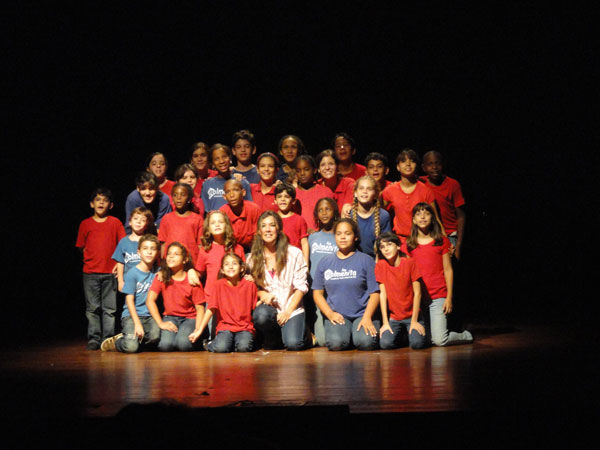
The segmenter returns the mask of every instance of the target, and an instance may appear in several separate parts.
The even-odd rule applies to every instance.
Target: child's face
[[[271,244],[275,242],[278,236],[278,232],[279,232],[276,219],[270,216],[266,216],[261,222],[259,228],[259,234],[265,244]]]
[[[191,163],[199,172],[205,169],[208,163],[208,155],[207,150],[203,147],[199,147],[194,151],[192,155]]]
[[[291,164],[298,155],[298,144],[295,139],[291,138],[286,138],[281,145],[280,153],[284,159],[287,164]]]
[[[172,270],[181,268],[184,263],[184,257],[182,249],[177,246],[170,246],[167,252],[166,257],[166,263],[168,267]]]
[[[382,241],[379,247],[385,259],[390,263],[395,261],[397,256],[399,252],[399,248],[397,244],[393,242]]]
[[[353,249],[356,238],[353,230],[351,225],[342,221],[337,227],[335,231],[335,236],[336,244],[341,251]]]
[[[231,165],[231,161],[229,155],[226,150],[220,148],[213,151],[212,156],[212,161],[213,165],[218,172],[222,174],[228,173]]]
[[[256,152],[256,148],[252,146],[252,145],[248,140],[244,139],[238,139],[232,149],[232,152],[239,162],[243,164],[247,164],[250,163],[252,155]]]
[[[308,161],[303,160],[299,160],[296,165],[296,173],[298,177],[299,184],[307,185],[313,182],[316,171],[311,165]]]
[[[426,210],[421,210],[417,212],[416,212],[414,216],[413,217],[413,223],[422,229],[428,229],[430,226],[432,222],[432,216],[430,212]]]
[[[231,207],[235,208],[242,205],[244,197],[246,194],[245,188],[244,190],[237,181],[230,180],[225,183],[224,191],[225,193],[225,198]]]
[[[319,172],[324,179],[330,179],[335,177],[337,173],[337,166],[336,162],[334,158],[330,156],[326,156],[322,158],[322,159],[319,165]]]
[[[282,191],[275,196],[275,203],[278,207],[281,212],[286,213],[291,209],[294,202],[294,200],[290,194],[286,191]]]
[[[145,204],[149,204],[153,202],[156,197],[157,193],[157,189],[153,186],[147,183],[142,186],[138,186],[137,189],[142,199]]]
[[[416,162],[408,158],[407,158],[402,161],[400,161],[397,165],[397,169],[401,176],[409,177],[414,175],[416,170],[417,164]]]
[[[334,144],[334,150],[339,161],[343,162],[347,161],[351,161],[354,150],[351,145],[349,141],[343,137],[336,137]]]
[[[224,215],[220,213],[215,213],[210,216],[208,227],[209,227],[209,231],[212,236],[219,235],[223,234],[225,232],[226,222]]]
[[[176,186],[172,191],[171,195],[175,208],[179,211],[185,209],[190,200],[188,192],[186,188],[181,186]]]
[[[389,169],[384,165],[383,161],[373,160],[369,160],[366,169],[366,173],[375,179],[378,183],[385,178],[389,171]]]
[[[221,270],[224,276],[228,278],[234,278],[240,275],[241,271],[241,266],[238,259],[234,257],[230,256],[225,256],[223,261]]]
[[[99,217],[103,217],[107,215],[110,209],[112,209],[113,204],[110,202],[109,198],[103,195],[98,194],[94,198],[90,203],[90,207],[94,210],[94,214]]]
[[[443,168],[441,159],[437,155],[433,154],[429,154],[429,155],[425,157],[423,161],[422,166],[423,171],[427,174],[430,179],[434,180],[439,180],[442,176],[442,172]]]
[[[375,187],[372,182],[368,180],[361,180],[356,186],[355,192],[355,196],[359,203],[363,204],[370,203],[374,201],[376,196],[376,191]]]
[[[334,209],[328,201],[320,201],[317,211],[317,215],[319,220],[322,224],[329,224],[333,220],[335,212]]]
[[[130,218],[129,224],[133,233],[137,235],[141,235],[146,228],[147,222],[147,217],[143,214],[138,213],[134,213]]]
[[[156,243],[152,241],[144,241],[138,250],[138,254],[140,255],[141,260],[149,266],[153,265],[158,255],[158,247]]]
[[[151,172],[159,179],[165,176],[166,170],[166,161],[163,155],[159,154],[154,156],[151,160],[148,168],[150,172]]]
[[[197,182],[197,178],[195,173],[191,170],[187,170],[179,180],[176,181],[186,184],[187,184],[192,187],[193,190],[196,186]]]
[[[269,182],[275,179],[276,172],[276,165],[274,160],[270,157],[266,156],[261,158],[258,164],[258,172],[260,177],[262,181]]]

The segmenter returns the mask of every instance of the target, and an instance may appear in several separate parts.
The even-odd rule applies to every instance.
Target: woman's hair
[[[231,159],[232,155],[230,147],[220,143],[216,143],[210,147],[209,157],[211,162],[213,159],[213,152],[219,149],[223,149]]]
[[[186,211],[188,210],[193,211],[194,207],[192,201],[194,194],[193,190],[191,186],[185,183],[178,182],[173,185],[171,192],[171,196],[172,195],[176,188],[181,188],[185,189],[188,195],[188,199],[186,205]]]
[[[226,253],[222,258],[219,271],[216,279],[220,279],[225,277],[222,271],[223,265],[227,257],[235,258],[238,262],[240,266],[240,277],[242,277],[246,274],[249,273],[249,269],[247,264],[244,262],[240,256],[234,253]]]
[[[296,168],[299,161],[305,161],[309,163],[313,169],[317,168],[317,166],[315,160],[311,155],[307,154],[303,154],[298,156],[294,162],[295,168]]]
[[[166,156],[161,152],[154,152],[147,157],[145,167],[148,169],[152,160],[155,156],[159,155],[163,156],[163,157],[165,161],[165,167],[168,168],[168,162]]]
[[[246,129],[245,129],[237,131],[233,134],[232,139],[232,148],[236,144],[238,140],[242,139],[248,141],[250,144],[252,148],[256,147],[256,142],[255,137],[253,133]]]
[[[192,164],[188,163],[184,163],[177,168],[174,174],[174,179],[176,182],[183,178],[186,172],[188,171],[192,171],[196,177],[197,178],[198,178],[198,174],[195,167]]]
[[[428,203],[420,202],[414,206],[411,217],[414,218],[417,213],[421,211],[427,211],[432,215],[430,230],[430,235],[434,240],[433,246],[440,246],[443,242],[443,236],[441,228],[433,209]],[[410,252],[418,246],[418,234],[419,228],[413,222],[410,235],[407,239],[407,247]]]
[[[385,167],[389,167],[389,165],[387,157],[381,153],[377,152],[371,152],[365,157],[364,162],[364,166],[368,166],[369,161],[374,160],[383,162],[383,163]]]
[[[280,139],[277,147],[280,152],[284,141],[289,138],[293,139],[297,144],[298,149],[297,156],[298,156],[305,153],[305,147],[303,142],[298,136],[290,134],[284,136]]]
[[[278,157],[274,154],[270,152],[264,152],[259,155],[256,160],[256,165],[258,166],[259,163],[262,158],[268,157],[272,158],[274,162],[276,167],[278,167],[280,166],[280,162]]]
[[[375,251],[377,256],[381,259],[386,260],[381,251],[381,245],[383,242],[392,243],[396,244],[399,247],[398,252],[401,257],[406,257],[407,255],[401,251],[401,241],[399,237],[394,233],[390,231],[380,234],[375,241]]]
[[[165,255],[167,255],[170,248],[175,246],[181,249],[183,257],[183,270],[186,272],[194,267],[188,251],[187,250],[184,245],[174,240],[166,249]],[[160,271],[165,285],[168,285],[172,283],[172,278],[173,274],[171,270],[167,265],[166,256],[161,262],[161,267]]]
[[[154,216],[151,210],[145,207],[141,206],[142,207],[137,207],[132,210],[130,216],[130,220],[136,214],[144,215],[146,218],[146,225],[144,230],[145,234],[157,235],[156,228],[154,222]]]
[[[280,193],[285,191],[286,192],[292,197],[292,201],[296,199],[296,190],[292,184],[287,182],[280,182],[282,183],[278,183],[275,187],[274,194],[275,198]]]
[[[287,264],[288,237],[283,232],[283,227],[282,220],[276,212],[268,210],[261,214],[258,220],[257,227],[257,231],[254,237],[251,248],[251,256],[252,264],[251,273],[258,287],[265,287],[265,273],[264,242],[260,234],[261,224],[266,218],[271,217],[275,220],[278,231],[275,244],[276,250],[276,271],[279,275]]]
[[[334,236],[338,226],[343,223],[345,223],[349,224],[352,228],[355,237],[354,244],[354,249],[355,249],[359,248],[360,242],[360,233],[358,225],[353,219],[347,218],[340,218],[334,223],[333,228]]]
[[[316,224],[317,224],[319,230],[326,229],[325,227],[326,225],[321,222],[318,216],[319,205],[324,201],[328,203],[332,209],[334,213],[332,220],[329,224],[331,228],[335,222],[340,219],[340,215],[339,208],[336,201],[329,197],[325,197],[318,200],[315,205],[313,212],[313,216]]]
[[[354,185],[354,194],[352,207],[351,212],[351,216],[354,221],[358,224],[358,200],[356,195],[359,185],[361,181],[367,181],[371,182],[374,187],[375,193],[375,200],[374,204],[375,208],[374,215],[374,229],[375,237],[377,238],[381,231],[380,216],[381,200],[379,196],[380,192],[380,189],[378,184],[374,178],[368,175],[366,175],[357,179]]]
[[[223,212],[219,210],[213,210],[208,212],[204,220],[203,224],[201,242],[203,249],[207,252],[211,249],[214,238],[211,234],[209,225],[212,215],[219,214],[223,216],[225,222],[224,233],[224,242],[223,244],[225,253],[233,252],[236,242],[232,226],[228,216]]]
[[[154,174],[150,172],[146,171],[141,171],[143,172],[139,172],[135,180],[136,186],[138,188],[143,188],[146,184],[150,184],[154,189],[158,190],[158,184],[159,186],[158,180]]]
[[[348,141],[350,144],[352,149],[356,151],[356,143],[354,139],[348,134],[344,132],[339,132],[334,135],[334,136],[331,142],[331,146],[335,148],[335,142],[337,138],[341,137]]]
[[[409,148],[407,148],[400,151],[396,158],[396,165],[399,163],[408,159],[414,162],[418,165],[419,163],[419,158],[416,152]]]

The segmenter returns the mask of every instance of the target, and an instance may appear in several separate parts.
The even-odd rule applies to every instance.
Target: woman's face
[[[330,179],[335,177],[337,173],[337,166],[336,162],[334,158],[330,156],[324,156],[319,164],[319,172],[324,179]]]
[[[277,222],[275,218],[270,216],[266,216],[261,222],[259,228],[259,234],[266,245],[274,243],[277,239],[279,230],[278,229]]]

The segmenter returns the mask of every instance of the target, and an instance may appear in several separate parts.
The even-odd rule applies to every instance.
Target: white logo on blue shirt
[[[212,199],[214,197],[224,197],[224,190],[219,188],[209,188],[207,192],[209,200],[210,199]]]
[[[348,279],[352,279],[357,277],[357,273],[355,270],[351,270],[343,269],[340,271],[328,269],[324,273],[324,280],[335,280]]]

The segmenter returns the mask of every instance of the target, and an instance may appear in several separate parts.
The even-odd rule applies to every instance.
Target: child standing
[[[407,257],[400,249],[401,245],[400,239],[392,232],[381,233],[376,242],[377,252],[379,259],[375,267],[375,275],[380,288],[380,306],[383,324],[380,330],[380,348],[386,350],[408,345],[413,349],[421,349],[427,346],[426,333],[423,322],[419,320],[421,294],[420,275],[415,260]],[[388,309],[390,316],[388,320]]]
[[[161,226],[158,233],[158,238],[163,244],[163,249],[162,256],[165,256],[165,248],[169,246],[172,242],[178,242],[184,245],[189,253],[193,263],[197,260],[199,249],[199,243],[203,222],[203,217],[192,211],[192,203],[193,191],[190,185],[182,183],[176,183],[172,190],[172,197],[175,208],[175,211],[169,213],[163,218]]]
[[[115,334],[116,293],[117,289],[115,277],[113,271],[115,265],[111,257],[118,243],[125,235],[124,227],[118,219],[108,214],[113,205],[111,191],[104,188],[98,188],[91,194],[90,205],[94,213],[91,217],[82,221],[79,227],[76,245],[83,253],[83,286],[86,303],[86,317],[88,322],[87,331],[87,350],[98,350],[102,340]]]
[[[171,190],[174,184],[173,181],[167,179],[166,174],[168,166],[166,158],[163,153],[159,152],[155,152],[150,155],[147,160],[146,169],[149,172],[155,175],[158,181],[158,187],[162,192],[168,196],[171,195]]]
[[[201,286],[191,286],[188,281],[186,271],[192,268],[191,260],[185,247],[177,242],[173,242],[167,248],[166,257],[163,261],[160,269],[162,280],[155,277],[148,293],[146,303],[149,311],[161,330],[158,347],[159,351],[190,351],[195,348],[194,343],[199,336],[198,332],[204,312],[204,292]],[[164,315],[162,318],[155,302],[159,294],[162,294],[164,310]]]
[[[201,334],[213,316],[217,316],[216,335],[214,340],[208,342],[207,349],[212,352],[225,353],[234,351],[239,352],[251,352],[253,348],[255,330],[252,320],[252,311],[256,308],[257,298],[257,289],[254,283],[243,278],[248,270],[240,256],[230,253],[223,257],[219,274],[219,279],[215,282],[213,294],[207,302],[206,310],[197,336]]]
[[[260,178],[260,182],[256,184],[251,184],[251,190],[253,202],[257,204],[261,209],[262,211],[270,209],[269,210],[277,211],[277,206],[275,203],[275,195],[274,193],[276,181],[276,175],[279,165],[279,160],[273,153],[265,152],[258,156],[257,161],[258,173]]]
[[[192,147],[192,154],[190,162],[194,169],[195,169],[198,180],[194,191],[196,195],[200,196],[203,182],[208,178],[216,176],[219,173],[209,167],[209,147],[203,142],[197,142]]]
[[[278,209],[278,214],[282,220],[284,233],[288,238],[289,244],[301,250],[307,265],[309,260],[309,253],[307,227],[306,221],[299,215],[293,212],[292,209],[296,199],[296,191],[291,183],[283,182],[276,186],[275,191],[275,199]]]
[[[232,152],[236,159],[237,164],[232,171],[235,174],[240,174],[251,184],[259,183],[260,179],[256,167],[252,162],[252,158],[256,151],[256,144],[254,134],[247,130],[242,130],[235,132],[232,138]]]
[[[235,240],[248,252],[250,249],[251,244],[256,231],[256,225],[262,210],[253,202],[244,200],[246,193],[241,181],[230,179],[224,185],[227,203],[219,209],[226,214],[230,221],[233,229]]]
[[[358,225],[360,233],[360,250],[375,259],[374,243],[376,239],[381,233],[391,231],[391,223],[389,213],[381,207],[380,209],[379,187],[376,181],[371,177],[367,175],[360,178],[356,181],[354,191],[354,201],[349,215]]]
[[[305,220],[307,224],[307,230],[309,235],[318,229],[314,214],[315,206],[319,199],[327,197],[333,198],[333,192],[327,187],[316,182],[315,178],[317,171],[316,163],[313,157],[307,154],[302,154],[297,157],[295,163],[295,170],[297,179],[296,194],[296,210]]]
[[[127,197],[125,206],[126,216],[125,222],[126,224],[126,231],[130,233],[129,223],[132,211],[138,207],[145,207],[151,211],[155,220],[154,224],[157,229],[160,228],[160,224],[164,215],[172,211],[169,196],[158,190],[158,181],[155,175],[149,172],[140,172],[136,179],[136,189],[131,192]]]
[[[353,200],[354,179],[345,177],[338,173],[338,164],[337,157],[332,150],[326,149],[319,153],[316,159],[318,170],[321,176],[320,184],[329,188],[333,193],[333,197],[337,202],[339,210],[342,211],[345,204],[351,204]]]
[[[381,153],[375,152],[371,152],[365,157],[366,174],[374,178],[379,187],[379,191],[381,192],[393,182],[386,179],[389,172],[389,166],[387,157]]]
[[[449,253],[450,245],[448,238],[442,234],[441,228],[435,217],[433,208],[428,203],[419,203],[412,210],[413,223],[410,236],[405,244],[410,256],[414,258],[421,274],[426,288],[425,293],[430,301],[429,311],[430,315],[432,343],[437,346],[443,346],[455,343],[472,342],[473,338],[470,332],[466,330],[461,333],[448,332],[446,315],[452,313],[453,287],[453,271]]]
[[[302,140],[297,136],[289,134],[282,137],[279,142],[278,145],[279,152],[283,159],[283,162],[277,174],[277,179],[281,181],[287,181],[294,184],[296,175],[294,169],[294,162],[297,157],[305,153],[305,147]]]
[[[129,225],[130,229],[132,230],[130,234],[120,240],[111,258],[116,262],[118,286],[118,290],[122,291],[124,283],[124,276],[131,268],[136,266],[140,261],[140,255],[138,249],[138,243],[141,236],[151,231],[154,227],[154,219],[151,211],[144,207],[138,207],[133,210],[130,218]]]
[[[352,158],[356,152],[356,145],[354,139],[345,132],[340,132],[335,135],[332,141],[332,145],[334,149],[338,162],[338,171],[343,177],[347,177],[356,180],[362,176],[364,176],[366,172],[365,166],[355,163]]]
[[[179,166],[175,172],[174,178],[176,183],[181,183],[188,184],[193,190],[193,196],[191,202],[193,206],[193,211],[203,217],[204,217],[204,206],[200,195],[200,191],[196,190],[199,180],[195,168],[190,164],[184,164]],[[174,210],[174,205],[171,197],[171,206]]]
[[[156,273],[156,263],[159,257],[160,243],[157,237],[151,234],[147,234],[139,238],[138,247],[139,263],[125,273],[125,283],[122,291],[126,295],[125,304],[121,317],[121,325],[122,333],[104,340],[101,346],[102,351],[117,351],[125,353],[136,353],[144,346],[153,346],[159,342],[160,330],[157,324],[150,314],[146,304],[147,295]]]

